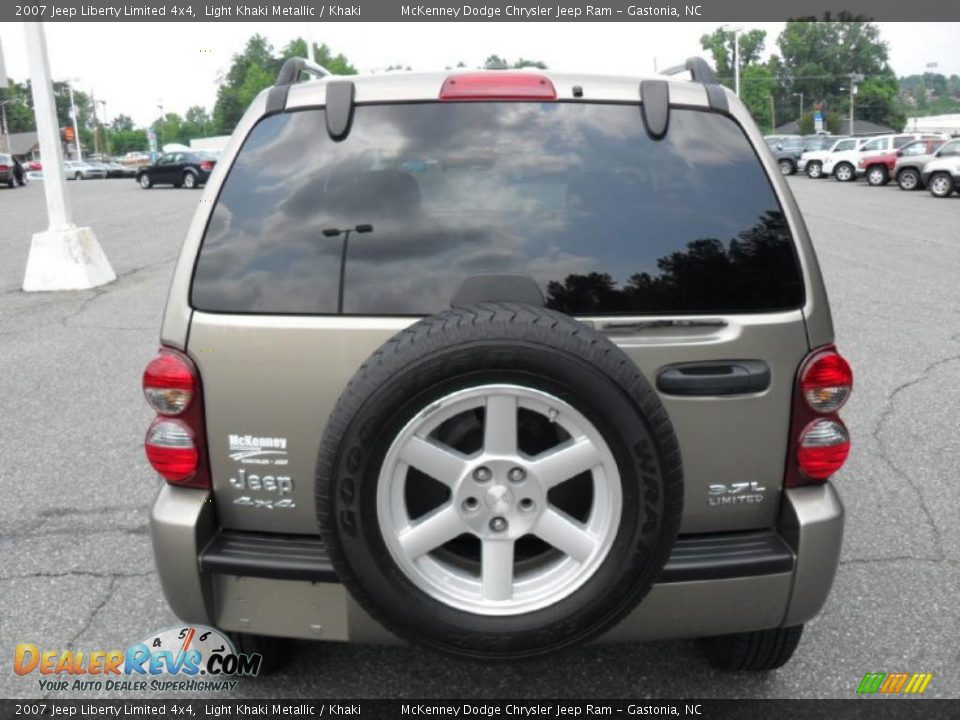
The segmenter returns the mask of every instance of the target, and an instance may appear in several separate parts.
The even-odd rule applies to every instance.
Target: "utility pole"
[[[100,155],[99,142],[99,122],[96,110],[96,101],[92,90],[91,89],[90,97],[93,116],[94,134],[94,145],[95,153],[98,157]]]
[[[78,227],[73,224],[67,199],[59,128],[43,24],[38,22],[24,22],[24,27],[36,125],[44,171],[43,187],[46,201],[49,224],[47,230],[33,235],[23,282],[23,291],[50,291],[88,289],[112,282],[116,276],[92,229],[88,227]]]
[[[99,100],[94,103],[94,108],[98,103],[101,107],[103,123],[98,122],[98,128],[101,128],[104,124],[108,125],[108,118],[106,108],[106,101],[103,100]],[[103,133],[103,143],[105,152],[109,152],[107,135],[108,135],[106,128],[104,127],[102,131]]]
[[[73,88],[71,82],[73,81],[68,81],[69,96],[71,105],[71,110],[75,139],[75,146],[76,160],[82,160],[82,150],[79,131],[77,109],[75,104]]]
[[[5,150],[8,154],[11,153],[11,149],[6,112],[6,105],[11,102],[15,102],[12,98],[4,101],[0,102],[0,128],[4,137],[5,143]]]
[[[799,96],[800,109],[799,110],[799,117],[802,118],[804,113],[803,111],[804,105],[804,93],[802,92],[792,94],[796,97]]]
[[[864,75],[856,73],[849,73],[848,75],[850,82],[849,135],[854,136],[854,99],[857,92],[857,83],[858,83],[864,80]]]
[[[771,115],[771,133],[775,132],[776,125],[775,104],[773,94],[770,95]]]

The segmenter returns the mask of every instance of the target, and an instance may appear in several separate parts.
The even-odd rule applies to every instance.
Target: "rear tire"
[[[184,173],[181,184],[183,188],[190,189],[194,189],[198,187],[197,178],[195,174],[189,171]]]
[[[762,672],[778,669],[790,660],[798,646],[803,630],[803,625],[793,626],[714,637],[701,640],[702,650],[711,664],[719,669],[727,671],[745,671]]]
[[[297,645],[287,638],[282,638],[241,633],[228,632],[227,635],[233,643],[237,652],[245,654],[260,654],[262,658],[259,672],[259,676],[272,674],[280,670],[287,665]]]
[[[83,177],[82,173],[78,172],[75,175],[75,180],[78,181],[82,180],[84,178]]]
[[[912,168],[907,168],[900,171],[897,176],[897,183],[901,190],[908,191],[912,191],[917,189],[920,187],[921,181],[920,175],[918,171]]]
[[[833,174],[835,178],[838,182],[851,182],[856,179],[856,175],[855,168],[850,163],[842,162],[837,165],[834,169]]]
[[[822,164],[817,161],[809,162],[806,168],[806,173],[809,178],[814,179],[818,179],[822,177]]]
[[[942,172],[937,172],[931,176],[928,184],[929,190],[931,194],[938,198],[945,198],[950,196],[953,191],[953,182],[951,177],[948,173]]]
[[[152,186],[152,181],[147,173],[142,173],[138,179],[138,183],[142,189],[150,189]]]
[[[788,176],[795,174],[796,170],[794,163],[789,160],[780,160],[778,164],[782,175]]]
[[[889,175],[886,167],[882,165],[874,165],[866,169],[866,176],[868,184],[872,186],[881,186],[886,185],[889,181]]]

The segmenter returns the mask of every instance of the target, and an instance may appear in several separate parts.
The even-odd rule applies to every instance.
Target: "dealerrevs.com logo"
[[[202,626],[188,626],[168,629],[152,635],[124,650],[77,650],[43,649],[31,642],[16,645],[14,656],[14,670],[17,675],[27,677],[36,676],[40,691],[103,691],[116,692],[179,691],[184,692],[234,690],[242,677],[253,677],[259,673],[262,655],[237,653],[231,641],[217,630]]]

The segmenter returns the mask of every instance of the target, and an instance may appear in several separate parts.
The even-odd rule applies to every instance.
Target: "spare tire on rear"
[[[645,596],[667,560],[677,535],[683,499],[681,460],[676,437],[660,400],[634,362],[605,336],[566,315],[530,305],[483,303],[423,319],[382,345],[355,374],[328,421],[317,465],[316,494],[319,527],[337,573],[357,601],[375,618],[401,637],[460,655],[500,658],[536,655],[592,638],[611,628]]]

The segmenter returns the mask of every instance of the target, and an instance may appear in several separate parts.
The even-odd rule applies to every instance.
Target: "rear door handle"
[[[672,395],[693,396],[733,395],[762,392],[769,387],[771,375],[768,365],[761,360],[723,360],[702,362],[677,364],[661,368],[657,376],[657,389],[663,393]]]

